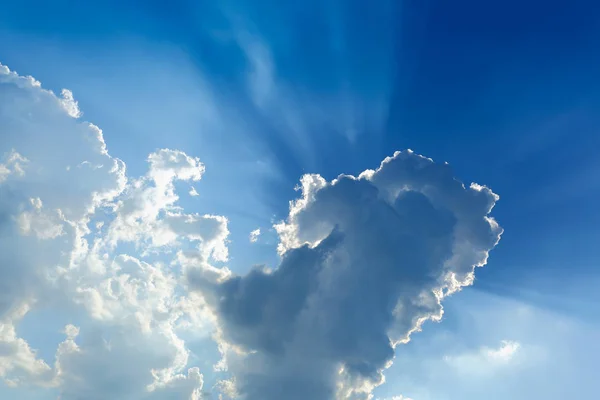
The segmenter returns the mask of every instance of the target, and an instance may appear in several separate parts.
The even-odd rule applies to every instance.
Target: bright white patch
[[[261,233],[260,227],[250,232],[249,239],[251,243],[256,243]]]
[[[31,349],[28,343],[23,339],[18,337],[15,329],[14,322],[22,318],[30,309],[27,305],[23,304],[14,308],[11,314],[5,316],[4,320],[0,322],[0,375],[8,386],[14,387],[23,384],[36,383],[42,385],[47,385],[47,382],[52,379],[52,368],[42,360],[38,359],[35,350]]]
[[[4,155],[2,164],[0,162],[0,183],[4,182],[11,174],[21,177],[25,174],[25,167],[29,161],[13,149]]]
[[[188,295],[182,284],[181,274],[188,268],[180,256],[182,249],[194,253],[208,269],[214,260],[227,260],[227,219],[221,216],[184,213],[179,206],[175,183],[200,181],[205,168],[199,159],[176,150],[162,149],[148,156],[148,174],[128,180],[124,163],[109,154],[100,129],[96,125],[79,121],[81,113],[70,91],[64,89],[60,98],[31,78],[21,77],[0,64],[0,132],[4,132],[0,146],[0,182],[2,186],[0,200],[0,289],[0,377],[6,385],[55,387],[62,399],[200,399],[204,381],[199,369],[191,363],[183,332],[207,336],[213,322],[197,294]],[[51,317],[65,313],[78,322],[76,326],[65,321],[64,340],[57,344],[54,360],[42,360],[28,342],[18,335],[22,318],[35,318],[42,313]],[[135,256],[125,253],[135,248]],[[49,329],[40,321],[39,329]]]
[[[71,91],[64,88],[61,92],[62,98],[60,102],[67,113],[69,115],[74,118],[78,118],[82,116],[82,112],[80,110],[78,106],[78,102],[75,100]]]
[[[189,181],[200,181],[205,169],[204,166],[197,157],[191,157],[180,151],[167,149],[162,149],[157,152],[151,154],[148,158],[150,165],[150,170],[148,175],[155,183],[157,187],[168,187],[174,180]]]
[[[199,194],[195,188],[193,187],[191,187],[188,193],[189,193],[190,196],[195,197],[199,196]]]
[[[22,235],[27,235],[34,234],[41,239],[53,239],[63,234],[64,230],[62,218],[62,213],[59,209],[53,212],[45,210],[42,210],[42,202],[40,198],[34,198],[30,199],[31,207],[29,210],[21,212],[16,218],[16,220],[19,230]]]
[[[459,373],[467,375],[491,375],[499,369],[509,365],[518,354],[521,347],[520,343],[512,341],[503,340],[498,348],[482,347],[474,352],[470,352],[457,355],[449,356],[444,357],[444,360],[450,365]]]
[[[497,361],[502,362],[509,362],[515,355],[519,349],[521,345],[517,342],[511,341],[503,341],[500,347],[496,349],[485,349],[483,350],[485,354],[488,359]]]

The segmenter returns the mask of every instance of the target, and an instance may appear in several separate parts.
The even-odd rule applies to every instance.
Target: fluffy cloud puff
[[[189,351],[179,332],[183,329],[208,332],[210,321],[206,318],[197,296],[188,296],[180,282],[180,249],[204,263],[227,260],[227,220],[220,216],[184,213],[177,205],[176,181],[193,182],[201,179],[205,166],[197,159],[177,150],[163,149],[150,155],[148,173],[139,178],[127,178],[124,162],[109,155],[100,128],[80,120],[81,113],[71,92],[64,90],[60,98],[32,78],[20,76],[0,64],[0,269],[0,378],[9,386],[40,386],[56,388],[62,399],[200,399],[204,380],[198,368],[189,364]],[[64,340],[56,345],[54,360],[42,359],[24,338],[19,336],[19,324],[33,311],[64,320]],[[127,254],[133,247],[136,257]]]
[[[383,371],[392,364],[396,345],[407,341],[425,320],[442,318],[442,299],[473,282],[475,268],[486,264],[488,253],[499,241],[502,230],[489,214],[498,198],[489,188],[475,184],[466,186],[454,178],[450,167],[406,150],[385,159],[377,170],[366,170],[358,177],[343,175],[329,183],[319,175],[304,175],[300,187],[303,196],[290,204],[289,218],[275,227],[280,236],[279,250],[283,257],[278,269],[256,268],[244,276],[231,276],[229,272],[199,267],[189,269],[188,278],[192,285],[200,289],[219,318],[224,355],[235,378],[229,382],[245,400],[291,399],[369,399],[373,388],[385,381]]]
[[[255,243],[258,241],[260,234],[261,236],[261,232],[260,228],[258,228],[250,232],[249,239],[251,243]]]

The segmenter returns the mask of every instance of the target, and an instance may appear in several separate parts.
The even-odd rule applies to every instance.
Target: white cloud
[[[485,187],[473,184],[467,188],[455,179],[448,167],[406,150],[386,159],[376,171],[366,171],[358,177],[342,176],[330,183],[317,174],[301,178],[301,198],[291,204],[288,218],[275,226],[280,238],[281,265],[277,268],[257,267],[244,276],[235,276],[229,269],[212,264],[228,260],[228,220],[223,216],[185,212],[178,204],[177,184],[201,181],[205,168],[199,159],[174,149],[161,149],[148,155],[148,172],[140,177],[127,177],[125,163],[111,156],[98,126],[79,120],[81,113],[70,91],[58,97],[32,78],[21,77],[0,65],[0,131],[9,133],[1,141],[0,248],[0,376],[7,385],[53,387],[63,399],[200,399],[205,379],[193,360],[183,334],[209,335],[213,328],[231,378],[220,382],[220,396],[240,394],[247,400],[291,399],[366,399],[384,379],[383,372],[391,364],[396,346],[407,341],[425,320],[441,318],[443,298],[473,283],[474,268],[486,264],[488,253],[499,240],[501,229],[489,214],[498,197]],[[34,312],[69,316],[63,324],[65,339],[56,345],[54,360],[43,359],[19,333],[19,326],[27,316],[35,317]],[[485,353],[487,357],[501,359],[511,352],[510,346]],[[186,291],[190,285],[201,293]]]
[[[250,242],[252,243],[256,243],[261,233],[260,227],[250,232],[249,239]]]
[[[503,340],[500,347],[493,349],[485,348],[484,351],[485,356],[490,360],[505,363],[510,361],[515,355],[521,346],[518,342]]]
[[[43,88],[34,78],[22,77],[0,65],[0,131],[6,132],[0,144],[0,154],[4,154],[0,166],[0,376],[8,386],[38,386],[55,388],[63,399],[200,399],[204,382],[200,370],[190,363],[190,351],[181,336],[182,330],[205,336],[210,333],[212,321],[199,296],[187,294],[181,283],[180,249],[197,254],[208,267],[213,260],[227,260],[227,219],[221,216],[184,213],[177,204],[176,181],[193,182],[201,179],[205,167],[200,160],[177,150],[160,149],[148,157],[148,174],[139,178],[127,179],[124,162],[110,156],[100,128],[77,119],[82,115],[70,91],[64,90],[61,98]],[[55,360],[42,359],[31,345],[19,335],[21,320],[40,313],[51,316],[67,315],[78,323],[65,325],[65,340],[56,344]],[[127,242],[135,245],[135,256],[126,254]]]
[[[373,389],[384,382],[383,371],[391,365],[396,345],[403,343],[427,320],[439,320],[443,312],[441,302],[445,297],[472,283],[475,267],[485,265],[489,252],[498,242],[502,230],[489,214],[499,197],[486,187],[474,184],[467,187],[454,178],[448,165],[436,163],[409,150],[385,159],[376,171],[367,171],[357,177],[342,175],[330,183],[318,175],[306,175],[301,180],[302,197],[291,204],[289,218],[275,227],[280,236],[281,263],[275,271],[259,266],[244,276],[227,275],[217,280],[207,278],[218,274],[200,266],[187,272],[191,285],[201,290],[219,318],[224,351],[230,371],[236,375],[235,388],[246,400],[291,399],[369,399]]]
[[[157,187],[168,189],[174,180],[187,181],[199,181],[205,170],[204,166],[197,157],[191,157],[180,151],[167,149],[162,149],[157,152],[149,155],[148,159],[150,166],[148,176],[153,180]]]
[[[37,357],[36,353],[25,340],[19,338],[15,330],[14,321],[17,321],[27,313],[29,308],[26,304],[13,309],[10,315],[5,316],[5,318],[0,324],[0,377],[4,378],[5,383],[10,386],[17,386],[24,383],[32,382],[43,385],[48,383],[52,376],[52,369],[47,363]]]
[[[51,212],[42,209],[43,205],[41,199],[37,198],[30,199],[31,207],[27,210],[21,212],[16,218],[16,222],[22,235],[34,234],[41,239],[53,239],[64,234],[64,230],[62,218],[62,213],[59,209]]]
[[[489,347],[485,346],[473,352],[467,352],[462,354],[447,356],[444,357],[444,361],[450,365],[457,373],[469,376],[474,376],[491,375],[497,372],[499,368],[509,367],[514,358],[518,356],[521,344],[515,341],[504,340],[496,347]]]
[[[183,241],[198,242],[198,250],[204,253],[205,257],[211,256],[218,261],[227,261],[228,252],[226,239],[229,233],[227,226],[227,219],[221,216],[190,214],[182,213],[180,208],[176,204],[179,198],[175,190],[174,181],[199,181],[204,173],[204,166],[198,158],[191,157],[180,151],[163,149],[148,156],[150,167],[147,175],[132,182],[125,193],[117,201],[114,208],[115,218],[108,227],[107,242],[113,246],[120,241],[131,242],[142,242],[151,247],[156,248],[178,246]]]
[[[67,113],[69,115],[73,118],[78,118],[82,116],[82,112],[80,110],[78,106],[78,102],[75,100],[71,91],[64,88],[61,92],[62,98],[60,102]]]
[[[400,392],[416,400],[451,400],[455,399],[476,400],[484,398],[492,400],[541,398],[551,400],[561,400],[568,397],[593,399],[597,390],[595,368],[600,352],[593,344],[600,333],[600,326],[595,316],[581,321],[573,311],[566,312],[555,303],[542,302],[535,304],[531,302],[478,290],[476,286],[452,297],[445,304],[448,315],[445,323],[428,327],[399,354],[387,375],[388,383],[378,389],[377,396],[384,398]],[[588,300],[577,305],[578,310],[588,305],[592,311],[594,292],[583,292],[576,296],[560,296],[565,303],[575,298]],[[585,286],[590,276],[577,278],[579,288]],[[565,294],[565,289],[552,287],[551,295]],[[520,285],[510,282],[511,289],[524,290]],[[539,290],[541,285],[537,281],[528,288]]]
[[[5,154],[3,158],[4,158],[3,163],[0,163],[0,183],[4,182],[7,179],[9,175],[13,174],[18,176],[22,176],[26,173],[24,169],[28,161],[28,160],[13,149],[9,153]]]
[[[183,347],[183,342],[170,337],[171,333],[169,328],[157,327],[143,335],[135,332],[118,332],[128,327],[124,326],[109,331],[109,338],[103,337],[107,332],[105,327],[103,335],[95,334],[89,335],[80,340],[78,331],[73,327],[67,327],[67,339],[60,344],[56,357],[57,381],[61,388],[63,398],[70,399],[84,398],[89,399],[122,398],[127,399],[198,399],[203,385],[203,378],[197,368],[184,369],[188,361],[187,353]],[[166,364],[168,368],[155,368]]]

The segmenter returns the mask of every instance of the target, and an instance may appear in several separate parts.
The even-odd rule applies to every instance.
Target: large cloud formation
[[[473,283],[475,267],[485,265],[488,253],[500,239],[501,229],[489,214],[498,197],[485,187],[474,184],[466,187],[454,178],[449,167],[406,150],[384,160],[378,170],[367,170],[357,177],[342,175],[330,183],[317,174],[301,178],[301,198],[290,203],[289,218],[274,226],[280,237],[281,264],[274,270],[259,266],[240,277],[219,264],[228,260],[228,220],[221,215],[186,213],[178,204],[177,182],[199,182],[205,170],[199,159],[176,150],[162,149],[148,155],[148,173],[139,177],[128,177],[124,163],[110,155],[99,127],[81,120],[82,114],[71,92],[64,89],[59,97],[29,77],[21,77],[0,64],[0,379],[10,387],[34,386],[47,388],[64,400],[145,399],[198,399],[213,396],[261,400],[280,399],[357,400],[369,398],[373,388],[382,383],[397,345],[407,341],[425,320],[441,318],[443,298]],[[208,335],[213,331],[223,358],[217,366],[230,374],[209,394],[204,390],[204,376],[192,360],[186,336]],[[41,356],[19,328],[30,317],[43,332],[46,322],[60,325],[63,336],[53,344],[53,357]]]
[[[428,319],[440,319],[443,311],[441,301],[447,296],[474,282],[474,268],[486,264],[489,251],[499,242],[502,230],[489,214],[498,197],[488,188],[475,184],[466,187],[454,178],[448,164],[438,164],[409,150],[385,159],[377,170],[366,170],[358,177],[342,175],[330,183],[318,175],[305,175],[301,181],[302,197],[291,203],[289,217],[276,227],[280,237],[281,265],[276,269],[256,268],[244,276],[231,276],[229,272],[194,268],[187,271],[191,284],[204,292],[220,321],[220,335],[225,355],[235,378],[229,382],[230,389],[247,400],[304,399],[369,399],[372,389],[384,381],[383,371],[392,363],[395,346],[404,342]]]
[[[60,98],[30,77],[21,77],[0,64],[0,378],[11,387],[38,385],[58,393],[63,400],[86,399],[198,399],[202,396],[203,377],[198,368],[189,365],[189,350],[180,334],[186,330],[209,333],[210,323],[197,296],[188,296],[181,284],[177,253],[182,249],[204,261],[227,259],[227,220],[222,216],[186,214],[177,206],[176,181],[199,181],[205,166],[197,159],[175,150],[163,149],[150,155],[148,174],[138,178],[127,178],[125,164],[108,153],[101,130],[94,125],[80,120],[81,112],[71,93],[64,90]],[[44,331],[47,322],[63,324],[64,340],[55,344],[54,360],[40,357],[27,340],[19,335],[19,324],[26,318],[36,318],[36,328]]]

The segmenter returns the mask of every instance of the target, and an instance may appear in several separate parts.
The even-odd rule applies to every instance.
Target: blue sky
[[[165,147],[199,158],[206,168],[201,179],[175,177],[173,183],[180,196],[178,204],[187,212],[227,216],[229,259],[215,262],[242,276],[255,264],[279,265],[277,246],[283,236],[272,225],[289,217],[289,201],[300,196],[294,189],[303,174],[315,173],[330,181],[342,173],[358,176],[398,150],[411,149],[440,163],[448,162],[457,180],[485,185],[501,196],[492,214],[505,231],[485,267],[477,270],[474,285],[447,299],[442,323],[426,323],[408,344],[396,348],[397,362],[386,372],[387,382],[374,390],[379,399],[402,395],[411,399],[548,398],[595,398],[591,370],[598,366],[594,342],[600,336],[598,252],[600,215],[597,211],[600,137],[600,82],[596,77],[600,66],[600,6],[591,1],[430,1],[410,1],[337,1],[292,3],[236,1],[112,2],[23,1],[4,4],[0,16],[0,62],[22,76],[31,75],[53,92],[71,89],[85,120],[101,127],[110,155],[126,162],[128,176],[139,177],[147,173],[147,155]],[[71,311],[55,310],[47,315],[27,314],[17,330],[50,364],[63,335],[60,331],[66,323],[78,324]],[[188,349],[193,355],[187,367],[199,366],[207,390],[220,377],[210,367],[220,358],[212,340],[188,338]],[[32,392],[35,399],[54,398],[57,388],[47,389],[0,389]],[[247,240],[251,230],[262,230],[256,244]],[[500,362],[489,355],[504,348]],[[48,327],[44,336],[35,334],[41,324]],[[15,135],[2,125],[1,136]],[[199,196],[187,194],[193,186]]]

